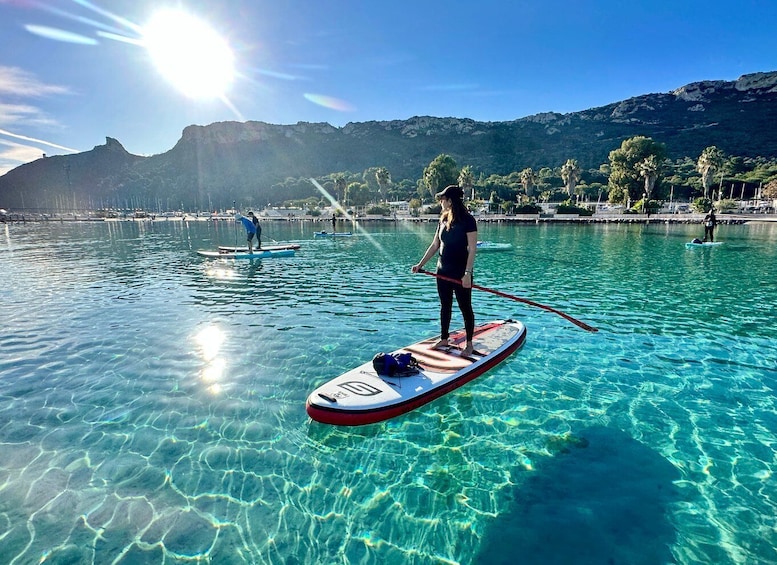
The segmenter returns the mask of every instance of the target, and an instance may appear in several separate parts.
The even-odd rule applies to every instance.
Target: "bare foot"
[[[465,347],[462,351],[461,356],[464,357],[469,357],[473,355],[474,349],[473,345],[470,343],[465,346]]]
[[[448,339],[441,339],[431,348],[434,349],[444,349],[449,347]]]

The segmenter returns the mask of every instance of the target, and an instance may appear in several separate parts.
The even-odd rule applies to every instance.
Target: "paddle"
[[[585,330],[591,332],[597,332],[598,329],[572,317],[565,313],[546,305],[534,301],[509,294],[493,289],[474,284],[473,283],[472,288],[494,294],[506,298],[530,305],[556,314]],[[429,275],[442,280],[461,285],[461,280],[451,278],[424,270],[419,268],[418,272]]]
[[[281,243],[270,236],[269,238],[273,243],[277,244]],[[268,237],[264,229],[263,231],[263,236]]]
[[[235,248],[237,248],[238,235],[237,226],[237,219],[235,222]],[[236,205],[236,201],[233,200],[233,209],[237,215]]]

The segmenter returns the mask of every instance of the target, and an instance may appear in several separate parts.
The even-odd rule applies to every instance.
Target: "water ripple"
[[[547,562],[585,562],[582,554],[636,562],[646,555],[660,562],[770,562],[777,539],[772,528],[777,502],[773,480],[777,417],[773,330],[777,233],[769,226],[728,226],[720,233],[728,242],[716,250],[685,250],[696,226],[509,226],[481,224],[480,239],[513,243],[513,252],[477,255],[476,283],[552,306],[600,329],[588,334],[557,315],[487,293],[473,294],[479,320],[514,317],[527,323],[529,338],[521,351],[473,383],[399,419],[349,430],[310,422],[303,409],[311,388],[381,351],[391,350],[439,331],[434,279],[408,272],[427,247],[434,225],[368,226],[370,233],[338,242],[312,239],[312,224],[268,224],[267,234],[303,245],[293,258],[248,262],[201,259],[193,251],[234,242],[235,226],[208,222],[13,224],[0,244],[0,452],[0,554],[24,562],[220,562],[419,563],[490,562],[514,554],[514,543]],[[56,271],[38,242],[45,237],[58,258]],[[587,539],[601,539],[614,553],[603,556]],[[564,508],[566,528],[558,528],[558,508]]]

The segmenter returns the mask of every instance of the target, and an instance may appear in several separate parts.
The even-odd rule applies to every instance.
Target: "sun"
[[[234,56],[228,43],[207,24],[185,12],[174,10],[164,10],[155,13],[142,31],[143,43],[156,67],[168,81],[186,96],[195,99],[219,98],[224,96],[234,80]]]

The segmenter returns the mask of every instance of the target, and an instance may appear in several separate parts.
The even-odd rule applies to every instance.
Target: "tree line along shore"
[[[594,213],[590,215],[568,214],[522,214],[483,213],[475,215],[478,223],[521,224],[560,223],[592,224],[599,223],[700,224],[704,217],[704,213],[667,213],[645,214]],[[0,217],[1,223],[52,222],[207,222],[233,222],[234,216],[227,214],[180,213],[174,214],[144,214],[140,216],[129,214],[112,218],[98,217],[87,214],[32,214],[13,213]],[[438,214],[412,215],[408,214],[382,215],[365,214],[361,215],[337,217],[337,222],[341,224],[410,222],[415,223],[436,222],[440,219]],[[732,225],[753,222],[777,222],[777,214],[749,213],[745,214],[721,214],[717,216],[718,223]],[[305,222],[331,224],[331,215],[326,216],[319,214],[315,215],[300,213],[283,216],[270,216],[259,213],[260,222]]]

